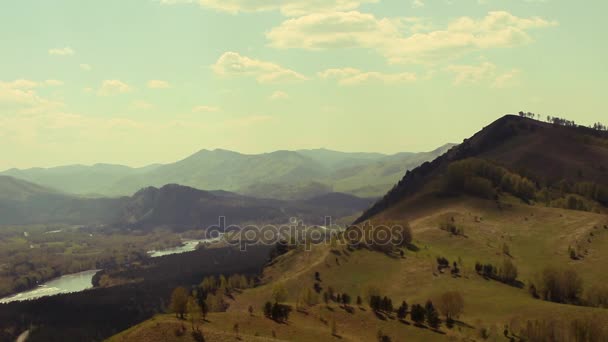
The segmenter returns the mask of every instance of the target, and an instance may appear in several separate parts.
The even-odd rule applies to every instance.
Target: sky
[[[586,125],[606,119],[605,85],[608,80],[608,46],[605,42],[607,2],[603,1],[529,0],[59,0],[50,1],[20,0],[0,3],[0,169],[55,166],[69,164],[115,163],[136,166],[177,161],[199,150],[221,148],[247,153],[316,148],[371,152],[428,151],[446,143],[461,141],[504,114],[525,111],[569,118]]]

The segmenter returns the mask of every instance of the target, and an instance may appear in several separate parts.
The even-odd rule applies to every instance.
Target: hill
[[[131,175],[135,175],[151,171],[159,165],[152,165],[141,168],[132,168],[122,165],[100,164],[96,164],[91,166],[79,165],[72,165],[49,168],[13,169],[7,170],[1,173],[2,174],[63,191],[63,192],[82,195],[100,196],[105,195],[124,195],[130,192],[107,192],[108,188],[123,178]]]
[[[88,199],[66,194],[28,182],[7,176],[0,176],[0,225],[13,224],[26,224],[59,222],[73,224],[90,224],[114,221],[118,218],[117,214],[119,209],[124,204],[124,199]]]
[[[511,175],[527,178],[533,183],[532,196],[548,204],[569,194],[585,197],[594,202],[600,202],[604,205],[608,204],[608,136],[608,132],[594,130],[586,127],[568,127],[534,120],[513,115],[508,115],[499,119],[459,145],[431,162],[427,162],[405,175],[394,188],[354,223],[360,223],[398,204],[422,193],[440,193],[449,177],[455,176],[449,173],[449,165],[471,158],[476,158],[502,168]],[[493,186],[501,187],[502,179],[491,179],[494,175],[484,174],[485,170],[470,170],[471,175],[491,181]],[[487,168],[486,164],[476,168]]]
[[[323,224],[325,216],[330,216],[336,219],[361,213],[372,204],[372,200],[345,194],[331,193],[306,200],[294,200],[288,201],[256,198],[223,191],[205,191],[179,185],[171,184],[159,188],[148,187],[139,191],[130,197],[112,198],[87,198],[66,194],[8,176],[0,176],[0,225],[13,224],[62,223],[88,225],[101,224],[122,229],[126,227],[142,229],[149,229],[164,227],[182,231],[187,229],[202,228],[217,224],[220,216],[226,217],[228,224],[264,223],[285,224],[293,217],[301,219],[307,224]]]
[[[608,339],[608,305],[606,301],[608,274],[600,271],[608,261],[608,220],[605,187],[608,181],[604,164],[608,159],[607,133],[580,127],[567,127],[506,115],[438,158],[411,171],[382,199],[355,222],[369,221],[372,228],[387,225],[410,226],[413,240],[404,246],[387,248],[354,240],[348,231],[327,243],[313,245],[311,251],[298,245],[266,265],[259,286],[232,294],[226,312],[212,312],[206,322],[199,322],[205,337],[214,342],[235,338],[235,325],[239,327],[239,338],[248,341],[274,339],[296,341],[340,340],[347,341],[370,341],[386,335],[383,340],[443,341],[447,340],[582,341],[602,341]],[[112,337],[111,341],[126,341],[144,338],[149,341],[171,340],[172,333],[182,323],[171,316],[161,315]],[[265,317],[262,307],[278,298],[293,309],[287,320],[281,323]],[[418,322],[414,320],[412,304],[428,308],[429,300],[440,315],[439,327],[433,329],[428,315]],[[371,295],[392,300],[392,309],[372,307]],[[454,293],[462,299],[459,312],[448,320],[446,316],[454,307]],[[399,319],[397,309],[404,300],[408,303],[405,319]],[[337,303],[345,293],[351,300],[350,304]]]
[[[159,188],[149,187],[138,192],[131,197],[123,208],[118,225],[127,225],[140,228],[151,228],[163,226],[184,230],[211,226],[217,224],[220,216],[226,217],[227,224],[246,224],[250,223],[287,224],[291,218],[300,218],[307,224],[323,224],[325,216],[330,216],[336,219],[362,212],[370,206],[373,201],[345,194],[332,193],[306,200],[287,201],[267,199],[260,199],[223,191],[208,192],[178,185],[171,184]]]
[[[444,152],[449,145],[431,152],[421,153],[402,153],[394,155],[386,155],[375,153],[347,153],[322,149],[314,150],[282,151],[260,154],[245,154],[224,150],[202,150],[182,160],[173,163],[134,169],[124,166],[99,164],[92,166],[69,166],[46,169],[37,168],[24,170],[11,169],[1,173],[69,193],[84,195],[111,196],[121,196],[128,195],[148,186],[158,187],[174,183],[200,189],[232,191],[255,197],[281,199],[304,199],[331,192],[341,192],[353,194],[362,197],[378,197],[385,193],[401,176],[407,169],[415,167],[424,161],[431,160]]]

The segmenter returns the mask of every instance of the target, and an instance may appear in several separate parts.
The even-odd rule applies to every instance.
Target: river
[[[183,240],[181,246],[166,249],[158,250],[152,250],[147,252],[149,256],[153,258],[160,257],[168,255],[178,254],[195,251],[197,247],[200,243],[212,243],[221,241],[221,236],[215,238],[196,240]]]
[[[0,299],[0,304],[4,304],[16,301],[22,301],[35,299],[59,294],[79,292],[93,287],[92,282],[93,276],[100,270],[90,270],[78,273],[66,275],[46,282],[34,289],[22,292]]]

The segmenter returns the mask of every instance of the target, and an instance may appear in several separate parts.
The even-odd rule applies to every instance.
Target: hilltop
[[[608,136],[605,132],[579,127],[566,127],[515,116],[505,116],[439,157],[407,173],[389,193],[355,222],[371,221],[373,227],[383,224],[409,226],[414,239],[403,247],[381,249],[339,236],[331,243],[315,245],[308,251],[301,247],[293,248],[266,266],[258,286],[234,293],[225,312],[214,312],[200,325],[205,337],[214,342],[235,338],[235,325],[239,327],[239,338],[246,341],[278,340],[305,341],[331,340],[368,341],[384,336],[394,341],[495,340],[572,341],[576,333],[582,341],[600,341],[608,337],[608,303],[603,299],[607,292],[608,274],[601,272],[608,261],[608,220],[605,187],[608,181],[604,164],[608,159]],[[146,340],[159,341],[170,339],[182,323],[170,315],[160,315],[113,337],[112,341]],[[412,304],[425,305],[430,299],[441,315],[439,329],[432,329],[426,319],[419,323],[413,321]],[[262,307],[282,292],[281,302],[293,309],[285,323],[276,322],[264,316]],[[455,291],[463,300],[463,308],[451,326],[447,326],[442,297]],[[371,308],[370,293],[391,299],[395,311]],[[409,304],[405,320],[398,319],[396,310],[403,300]],[[348,294],[352,301],[347,305],[337,303],[337,294]]]
[[[405,175],[383,198],[359,218],[355,223],[360,223],[406,200],[425,192],[438,193],[448,175],[448,167],[455,162],[471,158],[477,158],[506,169],[510,173],[530,179],[534,184],[535,190],[546,189],[551,192],[557,191],[591,197],[592,202],[598,200],[604,205],[608,204],[608,132],[600,131],[585,127],[567,127],[512,115],[507,115],[497,120],[473,136],[434,160],[423,164]],[[585,190],[577,188],[577,184],[584,188],[585,183],[597,186],[593,190],[594,194],[578,194]],[[488,180],[489,175],[479,175]],[[484,173],[477,169],[474,173]]]

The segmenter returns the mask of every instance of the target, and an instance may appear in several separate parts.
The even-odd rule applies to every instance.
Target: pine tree
[[[408,307],[408,305],[404,300],[399,308],[398,307],[397,315],[400,320],[404,320],[406,318]]]
[[[428,324],[431,328],[436,329],[439,327],[441,320],[439,319],[439,315],[437,311],[433,305],[431,301],[427,301],[426,305],[425,306],[426,320]]]

